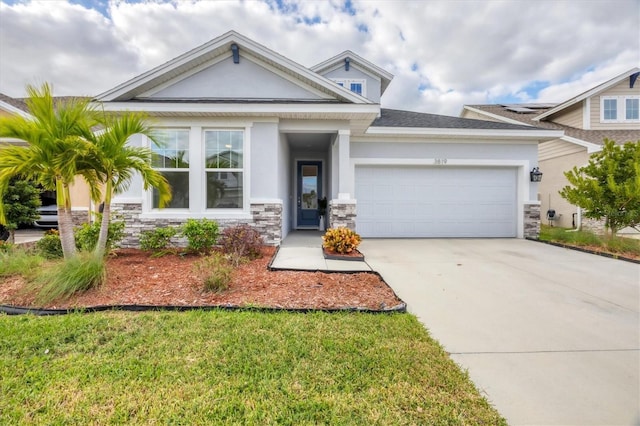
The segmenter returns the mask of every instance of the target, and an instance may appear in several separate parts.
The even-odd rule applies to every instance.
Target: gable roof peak
[[[354,63],[362,68],[381,79],[381,95],[382,95],[394,77],[394,75],[376,65],[350,50],[346,50],[310,68],[313,71],[319,74],[341,65],[348,58],[350,63]]]
[[[130,100],[151,89],[174,79],[178,76],[205,64],[222,55],[231,54],[232,44],[238,44],[241,56],[243,51],[258,59],[287,73],[295,76],[303,82],[328,93],[342,101],[353,103],[372,103],[365,98],[354,93],[349,90],[333,84],[322,76],[243,35],[233,30],[231,30],[160,65],[125,82],[108,91],[98,95],[95,99],[99,101],[123,101]]]
[[[619,83],[626,78],[630,77],[635,74],[640,72],[640,68],[634,67],[621,74],[582,93],[562,103],[531,119],[535,121],[540,121],[579,102],[583,101],[585,99],[595,95]]]

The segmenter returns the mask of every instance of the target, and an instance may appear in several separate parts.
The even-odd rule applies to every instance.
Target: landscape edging
[[[617,260],[621,260],[633,263],[640,264],[640,260],[633,259],[625,256],[604,252],[601,252],[577,246],[570,245],[562,243],[555,242],[542,240],[535,238],[528,237],[525,239],[532,241],[546,244],[554,246],[573,250],[596,255]]]
[[[246,307],[234,305],[202,305],[198,306],[184,305],[104,305],[63,309],[45,309],[6,305],[0,305],[0,312],[9,315],[19,315],[30,314],[38,316],[44,316],[63,315],[75,313],[90,313],[110,311],[125,311],[134,312],[157,311],[175,311],[180,312],[200,310],[205,311],[213,311],[215,310],[230,311],[280,312],[301,313],[323,312],[328,313],[353,312],[373,314],[398,313],[406,313],[406,304],[403,302],[393,307],[388,309],[375,310],[371,309],[354,307],[338,308],[287,308],[265,307]]]

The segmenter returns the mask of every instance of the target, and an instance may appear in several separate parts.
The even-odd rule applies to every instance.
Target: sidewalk
[[[272,269],[315,271],[356,272],[372,271],[371,267],[364,261],[350,261],[325,259],[321,248],[323,232],[317,231],[307,231],[297,230],[289,233],[282,243],[274,260],[271,265]]]

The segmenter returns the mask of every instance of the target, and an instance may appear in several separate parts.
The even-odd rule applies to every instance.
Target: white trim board
[[[18,115],[24,118],[29,119],[33,119],[33,116],[27,112],[20,109],[4,101],[0,100],[0,109],[2,109],[12,114]]]
[[[440,136],[457,137],[481,139],[509,138],[526,139],[542,141],[547,141],[560,138],[564,133],[563,131],[542,129],[538,130],[521,130],[499,129],[470,129],[448,128],[425,128],[403,127],[370,127],[366,132],[367,135],[383,135],[400,137],[415,136]]]

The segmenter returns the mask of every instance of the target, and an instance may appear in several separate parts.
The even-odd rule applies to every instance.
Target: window
[[[606,97],[601,97],[601,121],[604,122],[618,123],[633,122],[640,122],[640,96],[610,96]]]
[[[237,208],[243,208],[243,132],[238,130],[207,130],[204,133],[205,151],[206,195],[206,209]]]
[[[625,119],[628,120],[640,120],[639,108],[640,104],[640,99],[627,98],[625,101],[625,108],[626,112]]]
[[[349,88],[349,90],[362,96],[366,96],[366,79],[332,79],[335,83],[343,87]]]
[[[189,130],[183,129],[156,129],[153,134],[155,140],[150,141],[150,147],[153,153],[152,158],[152,167],[161,172],[164,177],[168,180],[172,190],[172,199],[170,203],[166,208],[181,209],[189,209]],[[152,191],[152,208],[159,208],[159,195],[155,187]]]
[[[617,99],[604,99],[604,104],[603,102],[604,108],[603,107],[604,112],[604,120],[616,120],[617,118]]]

